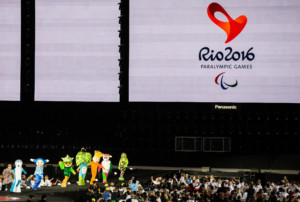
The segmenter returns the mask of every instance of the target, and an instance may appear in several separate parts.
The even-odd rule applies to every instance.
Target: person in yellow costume
[[[91,170],[92,176],[90,182],[91,186],[95,180],[97,173],[97,171],[99,167],[103,169],[105,169],[100,163],[99,165],[100,160],[103,155],[103,153],[99,152],[101,151],[95,150],[94,153],[93,159],[90,164],[91,166]]]
[[[129,163],[126,153],[122,153],[121,156],[119,163],[118,169],[120,170],[120,175],[119,179],[120,181],[124,181],[124,174]]]

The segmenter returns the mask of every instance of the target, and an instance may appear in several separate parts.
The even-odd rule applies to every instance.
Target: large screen
[[[108,102],[115,102],[119,101],[119,79],[118,75],[119,71],[119,48],[120,40],[118,30],[120,29],[119,20],[120,13],[118,4],[121,0],[36,0],[36,43],[35,84],[35,100],[40,101],[80,101],[95,102],[99,101]]]
[[[1,0],[0,3],[0,100],[5,101],[20,101],[20,82],[21,48],[21,0]]]
[[[130,43],[129,96],[130,101],[187,102],[206,102],[269,103],[300,103],[300,0],[261,0],[257,1],[249,0],[214,1],[208,0],[130,0]]]

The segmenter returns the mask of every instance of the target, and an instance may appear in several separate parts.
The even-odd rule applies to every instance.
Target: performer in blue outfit
[[[36,165],[36,169],[34,174],[36,178],[36,182],[35,183],[32,187],[34,190],[38,190],[38,187],[40,183],[43,178],[44,173],[43,172],[43,168],[44,164],[49,162],[48,158],[47,160],[41,159],[43,158],[39,158],[37,159],[30,159],[30,161],[34,162]]]
[[[20,186],[21,182],[22,172],[26,175],[27,174],[25,170],[22,168],[22,164],[23,164],[22,160],[16,160],[15,162],[15,166],[16,166],[14,170],[14,182],[10,190],[12,192],[19,192],[17,193],[21,192],[21,190]]]

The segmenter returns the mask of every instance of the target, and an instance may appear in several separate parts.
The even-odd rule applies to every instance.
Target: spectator
[[[111,191],[109,187],[108,186],[105,190],[105,192],[103,194],[103,199],[106,201],[111,200]]]
[[[120,200],[126,200],[126,196],[123,191],[120,191],[119,201]]]
[[[27,188],[28,187],[31,187],[31,181],[33,177],[33,175],[31,175],[27,178],[26,183]]]
[[[128,190],[125,194],[126,198],[124,199],[129,200],[131,199],[131,195],[129,191]]]
[[[120,194],[119,187],[115,187],[115,188],[112,193],[111,198],[112,202],[117,202],[119,200],[120,196]]]
[[[277,202],[278,198],[276,191],[276,189],[274,189],[271,193],[269,198],[269,202]]]
[[[160,179],[158,176],[155,180],[155,182],[153,176],[151,176],[151,180],[154,186],[159,186],[161,182],[160,183]]]
[[[254,200],[255,190],[253,187],[253,184],[251,183],[249,188],[246,190],[247,194],[247,196],[246,201],[250,201]]]
[[[38,201],[40,202],[46,202],[47,201],[47,197],[46,194],[44,194],[41,196],[41,200]]]
[[[58,180],[57,178],[55,182],[52,182],[52,186],[57,186],[55,185],[60,186],[61,185],[61,181],[58,177]]]
[[[155,198],[156,202],[161,202],[161,196],[159,192],[156,192],[155,194]]]
[[[48,187],[52,186],[52,180],[55,178],[49,179],[49,176],[47,175],[46,174],[45,179],[42,179],[40,185],[40,186],[44,187]]]
[[[222,187],[218,188],[217,193],[220,194],[218,193],[223,192],[225,194],[226,193],[225,182],[223,182],[225,181],[221,182],[221,186]]]
[[[29,195],[29,197],[27,201],[27,202],[31,202],[35,200],[35,196],[33,195]]]
[[[137,186],[136,180],[135,179],[131,181],[133,182],[129,184],[130,189],[134,191],[138,191]]]
[[[0,175],[0,191],[2,191],[3,177],[4,176]]]
[[[52,180],[53,182],[54,178],[49,179],[49,177],[47,174],[45,177],[45,183],[44,181],[45,184],[44,185],[49,187],[52,186]]]
[[[101,192],[101,188],[99,186],[98,189],[95,195],[95,199],[96,197],[97,201],[101,201],[99,200],[103,199],[103,196]]]
[[[225,193],[224,192],[220,192],[219,195],[219,196],[216,201],[219,202],[225,202],[230,201],[226,198],[225,197]]]
[[[93,200],[95,201],[97,197],[97,193],[98,187],[96,183],[96,181],[94,181],[92,185],[89,186],[87,194],[86,194],[88,198],[88,201],[93,201]]]
[[[115,187],[114,183],[113,182],[109,185],[111,186],[109,187],[112,192],[114,191]]]
[[[25,175],[22,175],[21,179],[21,183],[20,184],[21,188],[27,188],[27,184],[25,183],[27,183],[27,179]]]
[[[7,165],[9,166],[5,169],[4,170],[2,174],[3,175],[3,179],[4,179],[2,183],[2,188],[3,192],[4,190],[6,191],[10,191],[10,188],[12,184],[14,177],[14,173],[12,169],[12,165],[10,164]]]
[[[35,184],[36,178],[35,176],[32,176],[30,180],[30,187],[31,187]]]

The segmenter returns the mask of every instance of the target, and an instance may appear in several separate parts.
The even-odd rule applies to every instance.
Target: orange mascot
[[[91,165],[91,169],[92,177],[90,181],[90,185],[91,183],[92,185],[95,180],[97,173],[99,167],[103,169],[105,169],[100,163],[99,165],[100,160],[103,155],[104,154],[99,151],[95,150],[94,154],[93,159],[90,164]]]

